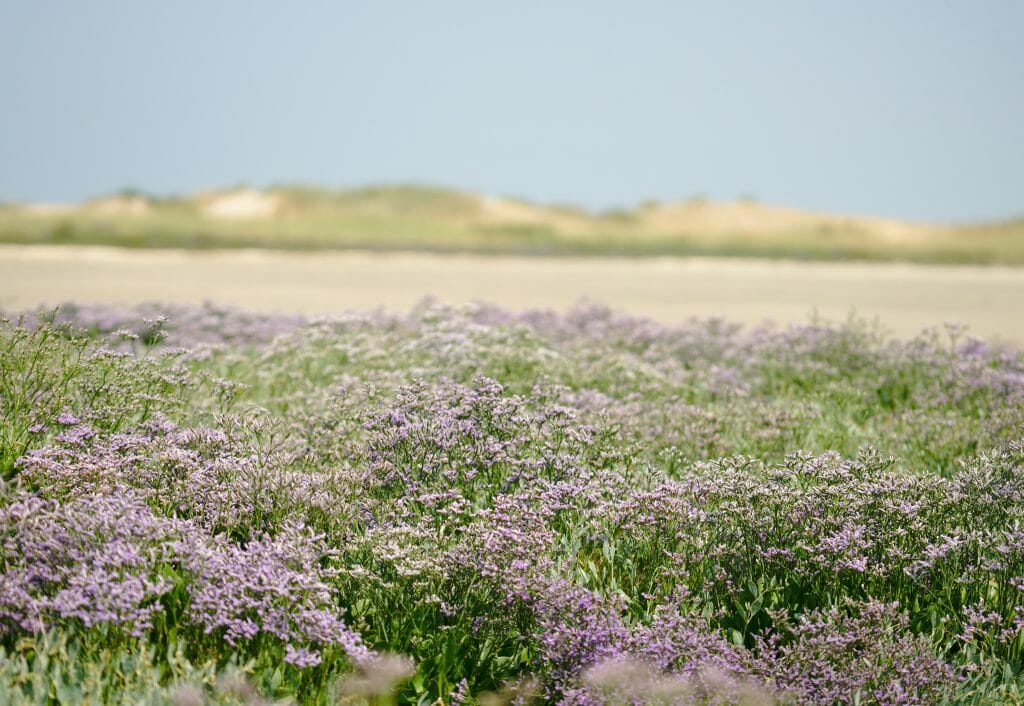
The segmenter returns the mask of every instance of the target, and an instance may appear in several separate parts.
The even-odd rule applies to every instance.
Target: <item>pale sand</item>
[[[232,191],[215,194],[209,197],[200,199],[202,214],[208,217],[216,219],[265,219],[275,215],[281,210],[282,200],[280,196],[251,189],[241,189]]]
[[[749,325],[771,320],[781,323],[807,322],[814,311],[828,320],[845,320],[851,312],[878,320],[896,335],[907,336],[948,321],[968,324],[970,334],[1024,344],[1024,267],[934,266],[826,263],[698,258],[612,259],[509,257],[343,252],[288,253],[258,250],[206,252],[167,250],[130,251],[104,247],[0,246],[0,309],[19,309],[71,300],[132,304],[144,301],[200,302],[206,300],[260,310],[324,313],[378,308],[404,312],[428,294],[452,304],[481,300],[517,310],[529,308],[565,309],[584,298],[673,325],[692,317],[719,316]]]

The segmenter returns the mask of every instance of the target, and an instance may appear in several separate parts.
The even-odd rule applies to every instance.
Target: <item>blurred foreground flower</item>
[[[361,703],[368,700],[386,699],[393,696],[399,685],[415,673],[415,666],[411,659],[400,655],[390,654],[379,654],[359,663],[357,671],[340,679],[337,685],[337,690],[342,703]]]
[[[565,702],[582,705],[587,704],[627,705],[638,704],[699,704],[703,705],[724,704],[743,706],[767,706],[779,703],[778,699],[763,688],[713,669],[706,669],[690,675],[683,675],[664,672],[643,661],[626,658],[617,658],[597,664],[583,674],[584,687],[571,693]]]
[[[507,684],[497,693],[489,692],[481,695],[478,700],[480,706],[524,706],[537,703],[542,699],[541,683],[537,678],[532,676],[522,678]]]

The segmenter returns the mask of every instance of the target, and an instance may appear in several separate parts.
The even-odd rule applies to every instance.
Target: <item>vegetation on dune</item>
[[[677,703],[908,704],[1021,702],[1024,646],[1024,353],[945,330],[893,341],[861,322],[745,331],[715,319],[670,329],[591,306],[560,315],[424,305],[406,316],[354,314],[328,319],[256,315],[222,308],[65,306],[56,314],[15,318],[0,325],[0,697],[4,704],[370,703],[469,704],[506,700],[577,704]]]
[[[749,199],[723,205],[700,199],[664,204],[649,201],[633,209],[596,214],[566,206],[540,206],[514,199],[482,197],[445,189],[416,186],[377,187],[340,191],[304,186],[283,186],[260,191],[241,189],[212,192],[187,198],[155,198],[131,191],[68,208],[8,204],[0,207],[0,243],[104,244],[128,247],[338,249],[454,251],[499,254],[586,255],[715,255],[951,263],[1024,264],[1024,221],[936,226],[863,218],[827,216],[761,205]]]

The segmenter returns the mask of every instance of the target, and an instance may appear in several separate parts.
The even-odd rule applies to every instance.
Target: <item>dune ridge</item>
[[[291,184],[261,189],[246,187],[216,189],[181,197],[156,197],[129,191],[73,204],[8,204],[0,207],[0,242],[122,245],[133,247],[268,247],[298,249],[352,249],[458,251],[501,254],[710,255],[773,256],[809,259],[844,259],[1016,264],[1024,263],[1024,218],[999,222],[959,224],[932,224],[877,217],[821,213],[746,199],[723,201],[695,198],[666,202],[647,201],[630,208],[596,212],[573,206],[531,203],[527,200],[418,185],[380,186],[341,190]]]

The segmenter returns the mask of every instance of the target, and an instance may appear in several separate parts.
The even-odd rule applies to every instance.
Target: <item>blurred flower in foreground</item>
[[[337,688],[342,703],[359,703],[365,700],[392,697],[398,686],[415,673],[415,666],[409,658],[392,654],[378,654],[359,664],[357,671],[340,679]]]
[[[691,675],[681,675],[665,673],[642,661],[628,658],[617,658],[597,664],[586,671],[583,676],[584,689],[578,690],[567,700],[581,704],[709,704],[735,704],[745,706],[767,706],[778,703],[777,699],[765,690],[714,669],[707,669]]]
[[[542,697],[541,683],[534,677],[524,677],[505,685],[498,693],[489,692],[481,695],[478,701],[480,706],[523,706],[539,702]]]

